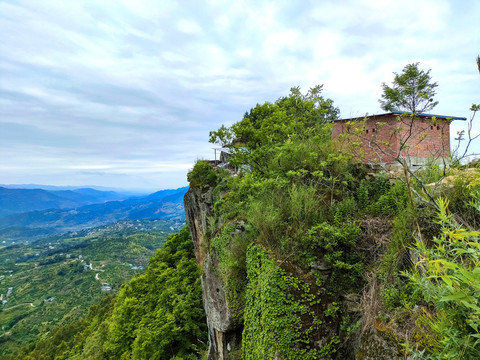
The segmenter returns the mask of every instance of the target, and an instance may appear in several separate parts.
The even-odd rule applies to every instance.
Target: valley
[[[85,230],[78,233],[46,238],[30,243],[15,245],[0,250],[0,296],[1,300],[0,321],[0,354],[4,354],[27,343],[48,332],[59,324],[70,321],[84,315],[89,306],[112,293],[116,293],[122,284],[136,274],[142,273],[150,258],[163,244],[167,236],[181,228],[183,223],[167,220],[128,220],[101,227]]]
[[[167,237],[182,228],[184,224],[183,198],[186,188],[174,190],[165,190],[150,195],[87,205],[74,209],[57,209],[37,210],[0,217],[0,358],[11,356],[18,350],[36,342],[55,328],[85,316],[90,306],[117,293],[121,285],[137,274],[143,273],[150,259],[165,242]],[[0,204],[6,204],[5,198],[0,198]],[[30,206],[37,206],[31,201]]]
[[[90,188],[83,188],[64,190],[47,190],[43,188],[17,188],[6,185],[0,185],[0,216],[5,216],[24,212],[57,208],[63,209],[72,208],[93,204],[102,203],[115,200],[124,200],[130,197],[127,193],[122,193],[111,191],[101,191]]]

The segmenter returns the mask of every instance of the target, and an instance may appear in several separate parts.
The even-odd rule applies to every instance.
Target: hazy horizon
[[[144,188],[129,188],[109,187],[94,185],[62,185],[40,184],[30,184],[0,184],[0,187],[3,187],[13,189],[33,189],[60,190],[67,190],[76,189],[89,188],[102,191],[110,191],[130,193],[144,194],[148,194],[164,190],[173,190],[180,189],[186,186],[181,186],[165,188],[150,188],[152,189]]]

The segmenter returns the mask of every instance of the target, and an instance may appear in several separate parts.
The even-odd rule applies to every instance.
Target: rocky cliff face
[[[205,185],[201,186],[191,186],[184,199],[186,218],[194,244],[196,258],[202,272],[201,278],[204,307],[207,319],[209,338],[208,360],[230,360],[241,359],[242,343],[242,334],[245,326],[251,344],[251,337],[260,336],[252,334],[251,325],[252,321],[245,325],[236,320],[229,306],[227,292],[229,291],[220,273],[221,266],[219,256],[211,243],[214,233],[224,226],[220,216],[214,213],[214,204],[220,195],[214,195],[215,186]],[[351,319],[361,319],[367,311],[374,319],[378,309],[370,308],[364,304],[365,294],[359,293],[339,294],[334,298],[324,288],[312,285],[312,294],[316,299],[316,316],[321,325],[317,326],[318,336],[315,336],[314,347],[320,349],[327,349],[342,331],[340,322],[332,319],[331,309],[341,304],[345,317]],[[341,351],[327,358],[360,359],[401,359],[401,348],[387,327],[373,322],[361,331],[357,330],[344,337]],[[376,253],[384,251],[377,247],[386,241],[392,231],[387,220],[380,219],[374,221],[370,219],[367,223],[362,225],[362,232],[357,241],[365,243],[366,248],[371,249],[372,244],[377,244]],[[297,264],[286,259],[280,262],[286,277],[300,279],[313,279],[316,272],[326,281],[332,274],[331,264],[319,258],[310,264],[310,270],[306,272],[300,269]],[[253,353],[259,349],[250,351],[248,345],[244,344],[244,353]],[[284,358],[275,352],[272,357],[265,355],[261,358]],[[375,260],[373,255],[366,251],[364,256],[371,257],[370,262]],[[309,323],[308,316],[303,314],[302,322]],[[269,306],[268,302],[263,305],[267,310]],[[364,292],[369,291],[369,286],[366,286]],[[257,355],[251,355],[252,360]],[[374,294],[375,299],[380,295]],[[272,332],[278,334],[278,330]]]
[[[203,301],[207,319],[210,343],[208,356],[208,360],[227,360],[232,359],[232,354],[239,353],[241,346],[242,327],[234,322],[233,318],[228,305],[225,292],[225,284],[214,269],[218,269],[218,256],[210,249],[209,230],[218,226],[214,223],[212,187],[207,185],[202,187],[190,187],[184,198],[186,219],[188,225],[190,229],[195,249],[195,255],[202,272],[201,276],[203,295]]]

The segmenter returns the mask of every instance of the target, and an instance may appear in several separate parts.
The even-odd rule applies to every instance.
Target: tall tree
[[[387,111],[403,111],[410,112],[415,114],[427,112],[434,108],[438,103],[438,101],[434,101],[433,97],[436,93],[435,88],[438,86],[436,82],[431,82],[430,70],[426,71],[419,69],[418,63],[413,63],[405,66],[401,74],[396,73],[391,87],[382,83],[383,93],[380,100],[381,108]]]
[[[310,89],[303,95],[299,87],[292,87],[288,96],[279,98],[273,103],[267,102],[257,105],[244,115],[242,120],[227,128],[223,125],[216,131],[210,132],[210,142],[231,148],[232,157],[230,159],[231,164],[239,166],[247,165],[254,168],[258,171],[266,171],[271,165],[271,158],[276,153],[275,146],[285,144],[288,140],[293,141],[295,137],[305,141],[315,136],[321,136],[323,141],[331,141],[331,129],[326,125],[339,117],[339,109],[333,105],[333,100],[322,97],[323,85],[317,85]]]
[[[244,115],[243,119],[228,129],[224,124],[216,131],[211,131],[209,142],[223,146],[230,146],[234,143],[241,144],[250,150],[269,143],[283,142],[293,134],[303,133],[310,128],[323,125],[338,118],[339,109],[334,106],[332,100],[324,98],[321,94],[323,90],[323,85],[316,85],[305,94],[301,93],[300,87],[291,87],[289,96],[280,98],[274,103],[267,102],[252,109]]]

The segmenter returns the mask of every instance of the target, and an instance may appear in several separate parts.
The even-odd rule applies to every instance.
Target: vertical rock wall
[[[227,360],[236,358],[232,354],[238,353],[241,346],[241,336],[242,330],[234,322],[226,299],[224,283],[215,270],[218,265],[218,259],[214,251],[210,249],[209,229],[214,228],[218,225],[214,223],[212,187],[205,186],[201,187],[190,187],[184,198],[186,220],[191,232],[195,250],[195,255],[202,272],[201,278],[203,295],[203,301],[206,314],[210,344],[208,360]]]

